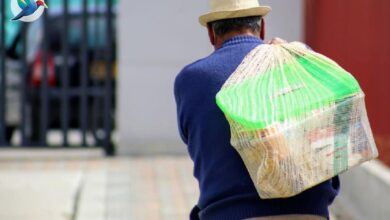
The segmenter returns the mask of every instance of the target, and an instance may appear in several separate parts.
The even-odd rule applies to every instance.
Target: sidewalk
[[[188,215],[191,209],[196,202],[198,195],[198,187],[192,175],[192,164],[187,156],[155,156],[106,158],[95,152],[89,153],[81,153],[82,159],[75,156],[75,152],[64,151],[48,152],[44,151],[18,152],[5,153],[0,150],[1,155],[8,155],[0,158],[0,220],[109,220],[127,220],[131,219],[158,220],[175,220],[188,219]],[[26,155],[33,155],[29,160]],[[62,159],[57,155],[62,154]],[[12,158],[17,154],[17,158]]]
[[[192,176],[192,170],[191,165],[186,157],[180,156],[176,157],[130,158],[121,158],[110,160],[95,164],[95,168],[90,170],[85,176],[86,176],[79,202],[79,210],[77,210],[77,220],[116,220],[139,219],[154,219],[158,220],[187,219],[189,211],[196,202],[198,193],[196,184]]]
[[[192,165],[186,156],[143,157],[107,159],[102,157],[85,159],[69,158],[65,160],[56,158],[47,160],[36,159],[32,160],[21,159],[13,160],[0,158],[0,213],[0,219],[25,220],[117,220],[140,219],[170,220],[177,219],[188,219],[188,213],[196,201],[198,194],[196,183],[192,176]]]

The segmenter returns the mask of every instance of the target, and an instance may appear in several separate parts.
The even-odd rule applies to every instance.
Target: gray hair
[[[262,17],[260,16],[253,16],[249,17],[235,18],[220,20],[214,21],[209,23],[214,32],[216,36],[222,36],[230,32],[235,31],[240,31],[244,29],[248,29],[252,31],[253,32],[259,32],[261,27],[261,21]]]

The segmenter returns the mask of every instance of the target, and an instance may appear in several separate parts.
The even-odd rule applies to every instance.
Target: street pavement
[[[106,158],[100,153],[92,150],[88,151],[40,151],[0,151],[0,175],[0,220],[131,220],[175,220],[188,219],[188,214],[196,201],[199,193],[196,182],[192,175],[192,164],[186,155],[124,157]]]

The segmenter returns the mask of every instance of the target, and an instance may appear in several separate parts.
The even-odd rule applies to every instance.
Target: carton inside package
[[[364,94],[360,93],[325,108],[316,110],[295,120],[289,120],[282,123],[276,123],[264,129],[248,129],[237,123],[228,119],[231,125],[232,133],[232,144],[240,154],[247,168],[261,198],[282,198],[294,196],[363,162],[378,156],[367,117],[364,101]]]

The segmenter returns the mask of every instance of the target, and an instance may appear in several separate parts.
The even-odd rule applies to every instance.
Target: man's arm
[[[174,94],[176,103],[177,117],[177,121],[179,133],[181,138],[186,145],[188,141],[188,137],[187,130],[185,127],[184,122],[184,105],[183,92],[181,88],[182,87],[182,83],[181,74],[180,74],[176,77],[174,85]]]

